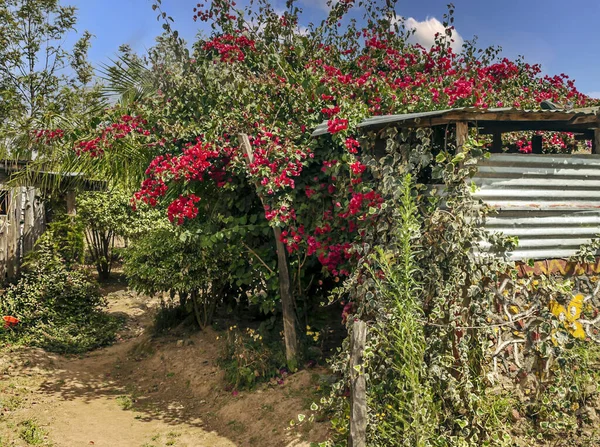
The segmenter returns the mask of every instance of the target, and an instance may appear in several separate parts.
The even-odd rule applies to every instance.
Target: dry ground
[[[326,370],[316,369],[302,371],[288,378],[283,385],[260,387],[256,390],[237,394],[226,390],[223,375],[216,363],[220,350],[217,334],[211,330],[186,336],[151,338],[146,331],[157,303],[127,290],[115,288],[108,293],[110,311],[127,315],[127,326],[116,345],[83,356],[66,358],[36,349],[4,349],[0,354],[0,447],[38,445],[61,447],[75,447],[92,445],[106,447],[151,447],[174,446],[183,447],[308,446],[310,442],[321,441],[327,437],[327,422],[307,423],[299,428],[290,429],[289,421],[306,412],[311,402],[318,400],[319,380],[326,375]]]

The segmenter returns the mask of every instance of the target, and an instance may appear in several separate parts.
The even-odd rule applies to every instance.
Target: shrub
[[[37,245],[33,262],[29,263],[28,270],[16,284],[9,287],[0,301],[0,314],[16,316],[20,321],[19,325],[14,331],[4,331],[1,336],[11,340],[42,347],[51,351],[69,353],[83,352],[113,342],[119,324],[117,320],[102,311],[106,304],[96,283],[91,280],[86,271],[69,269],[55,250],[55,246],[47,240],[41,240]]]
[[[172,297],[179,295],[181,304],[194,314],[199,326],[203,328],[210,325],[217,305],[231,289],[232,274],[229,272],[240,262],[245,262],[236,251],[222,243],[208,243],[208,238],[201,239],[181,231],[177,228],[169,227],[153,231],[133,241],[131,245],[124,253],[124,270],[132,287],[137,291],[149,294],[164,292],[170,293]],[[241,293],[239,288],[236,297]]]
[[[36,247],[45,247],[44,250],[35,249],[26,256],[24,267],[42,262],[39,256],[43,256],[49,249],[59,258],[64,262],[66,267],[70,268],[83,262],[84,252],[84,226],[72,216],[64,215],[58,215],[49,223],[45,232],[41,235],[36,244]]]
[[[149,229],[160,225],[160,219],[156,210],[149,211],[143,207],[134,213],[130,204],[130,195],[120,189],[106,192],[87,192],[81,195],[78,202],[78,221],[84,230],[88,251],[98,273],[100,279],[105,279],[109,277],[116,254],[114,249],[115,237],[119,236],[127,239],[137,235]]]
[[[232,325],[227,332],[226,339],[223,352],[219,360],[219,365],[225,370],[225,378],[235,390],[252,388],[258,383],[274,379],[280,383],[287,374],[286,369],[282,367],[287,363],[281,344],[276,342],[270,343],[256,330],[247,327],[244,332]]]

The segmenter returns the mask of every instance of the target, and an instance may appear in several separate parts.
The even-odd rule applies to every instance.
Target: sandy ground
[[[84,356],[68,358],[47,353],[38,349],[0,350],[0,447],[36,445],[26,441],[25,430],[33,424],[41,436],[37,445],[64,447],[95,446],[118,447],[159,447],[171,445],[181,447],[243,447],[247,446],[278,447],[282,446],[308,447],[310,442],[321,441],[327,437],[327,422],[308,422],[297,428],[290,429],[290,421],[300,413],[310,414],[308,408],[313,401],[318,401],[319,381],[328,374],[325,370],[315,369],[302,371],[287,378],[283,385],[258,387],[255,391],[234,393],[227,391],[221,370],[215,365],[220,349],[216,333],[210,330],[185,336],[180,335],[151,338],[146,332],[157,302],[125,290],[114,290],[109,293],[110,311],[127,315],[127,326],[117,344]]]

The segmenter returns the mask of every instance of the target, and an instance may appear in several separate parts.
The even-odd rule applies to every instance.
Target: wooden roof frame
[[[600,107],[596,107],[565,110],[561,109],[543,110],[523,110],[512,108],[494,108],[484,109],[471,107],[396,115],[376,116],[365,120],[357,126],[360,130],[375,131],[380,134],[388,127],[409,128],[431,128],[451,125],[456,127],[457,148],[461,146],[468,134],[468,127],[476,127],[481,134],[490,134],[494,135],[493,149],[498,150],[502,143],[502,133],[520,131],[543,131],[570,132],[576,134],[576,140],[592,140],[592,153],[600,155]],[[327,134],[327,122],[324,122],[315,129],[312,135],[317,136]],[[541,153],[541,138],[533,138],[534,153]]]

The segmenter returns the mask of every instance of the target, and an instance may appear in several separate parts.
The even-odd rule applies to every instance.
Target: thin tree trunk
[[[277,227],[273,227],[278,261],[279,281],[282,306],[284,333],[284,337],[286,349],[286,358],[288,367],[291,371],[295,371],[298,365],[297,350],[297,340],[295,322],[295,316],[289,269],[285,247],[281,240],[281,230]],[[239,140],[247,156],[247,164],[253,163],[253,153],[247,134],[239,134]],[[262,203],[264,204],[264,198],[257,192]]]

